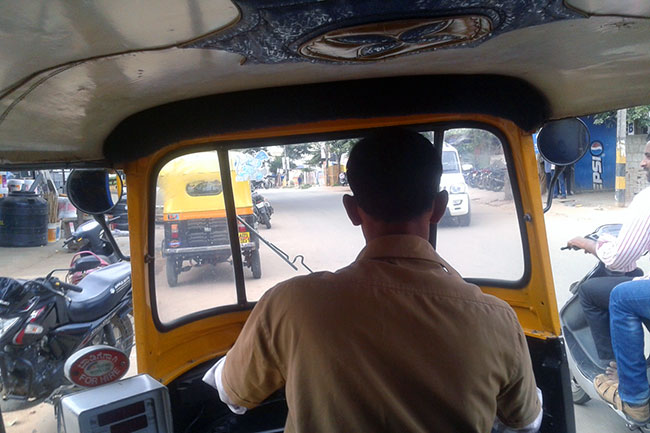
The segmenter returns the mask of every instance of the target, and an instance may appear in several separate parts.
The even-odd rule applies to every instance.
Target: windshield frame
[[[295,136],[216,141],[195,146],[176,149],[166,154],[157,161],[151,172],[148,189],[152,198],[148,204],[148,236],[147,255],[153,263],[155,255],[155,193],[158,175],[165,164],[173,159],[186,154],[204,151],[218,151],[220,167],[227,172],[221,179],[233,259],[234,285],[237,295],[237,303],[217,306],[194,312],[166,322],[161,321],[158,311],[154,266],[149,266],[149,280],[148,289],[151,300],[152,319],[156,328],[162,333],[199,320],[221,314],[251,310],[257,302],[247,300],[241,250],[237,235],[237,224],[233,191],[229,168],[229,151],[262,146],[280,146],[310,142],[363,136],[369,132],[381,128],[364,128],[351,130],[326,133],[300,134]],[[479,128],[492,133],[501,141],[510,179],[519,228],[524,267],[522,275],[518,280],[505,280],[485,278],[464,278],[467,282],[482,286],[504,289],[520,290],[526,286],[531,277],[531,260],[520,189],[514,173],[514,163],[511,146],[506,137],[497,127],[479,121],[459,120],[422,123],[404,124],[399,126],[421,132],[430,131],[434,133],[433,143],[442,153],[444,132],[449,129],[466,128]],[[435,236],[433,232],[430,241],[435,249]]]

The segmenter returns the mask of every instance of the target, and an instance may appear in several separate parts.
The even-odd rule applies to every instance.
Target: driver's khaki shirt
[[[529,354],[523,333],[513,311],[505,302],[481,292],[477,286],[465,282],[454,269],[439,257],[429,243],[417,236],[385,236],[372,241],[363,249],[354,263],[334,273],[320,272],[282,282],[267,292],[253,310],[233,348],[228,353],[222,376],[224,389],[236,405],[254,408],[274,391],[284,386],[289,411],[286,432],[489,432],[497,414],[508,427],[521,428],[533,422],[540,410]]]

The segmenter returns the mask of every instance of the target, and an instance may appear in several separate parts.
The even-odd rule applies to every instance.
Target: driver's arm
[[[282,315],[282,307],[273,302],[271,294],[274,290],[269,290],[259,301],[252,311],[234,345],[224,358],[217,363],[206,375],[203,380],[218,390],[221,400],[228,405],[234,413],[244,413],[246,409],[251,409],[263,402],[266,398],[285,384],[284,375],[279,367],[280,363],[274,344],[273,332],[270,317]]]
[[[222,375],[223,367],[226,360],[226,356],[224,356],[211,368],[206,373],[203,378],[203,381],[217,390],[221,401],[227,405],[232,412],[239,415],[244,414],[248,408],[235,404],[228,395],[223,386]]]

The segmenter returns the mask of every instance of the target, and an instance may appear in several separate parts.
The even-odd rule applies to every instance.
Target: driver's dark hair
[[[422,135],[414,131],[397,127],[376,130],[358,142],[351,150],[347,164],[347,175],[349,184],[358,205],[366,213],[379,220],[390,222],[408,221],[431,209],[434,197],[438,190],[442,168],[440,156],[430,141]]]

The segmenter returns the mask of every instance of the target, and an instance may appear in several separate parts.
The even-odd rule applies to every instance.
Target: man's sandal
[[[596,391],[601,398],[618,410],[622,410],[623,406],[619,395],[618,388],[618,381],[611,380],[606,374],[601,374],[596,376],[593,382]]]
[[[645,405],[637,406],[631,406],[621,400],[618,389],[619,385],[618,381],[611,380],[610,377],[605,374],[599,374],[594,380],[594,385],[596,390],[600,397],[617,410],[621,411],[627,418],[630,421],[637,424],[644,425],[650,422],[650,406],[647,402]]]

